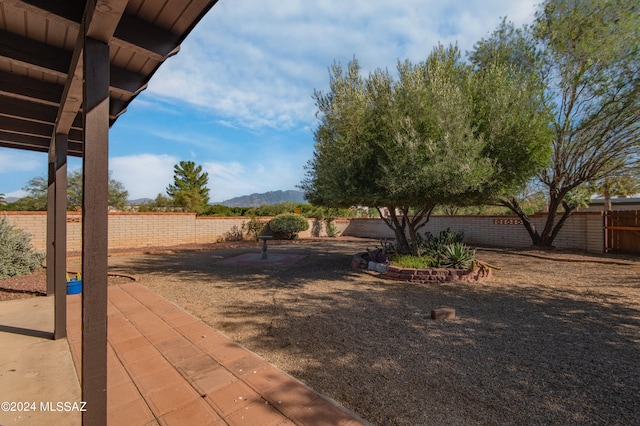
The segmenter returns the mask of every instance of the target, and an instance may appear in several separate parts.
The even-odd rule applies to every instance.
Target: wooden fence
[[[632,253],[640,253],[640,210],[633,211],[610,211],[605,213],[604,217],[605,225],[605,251],[609,252]]]

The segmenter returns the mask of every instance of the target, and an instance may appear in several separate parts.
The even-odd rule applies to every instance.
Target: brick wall
[[[464,239],[466,243],[479,246],[518,247],[531,247],[531,238],[517,216],[513,215],[504,216],[432,216],[427,224],[421,229],[420,233],[428,231],[436,235],[441,231],[449,228],[456,232],[464,231]],[[600,212],[576,213],[570,217],[561,230],[554,243],[557,248],[572,249],[594,252],[602,252],[604,248],[603,218]],[[376,238],[394,238],[394,233],[382,220],[373,218],[365,219],[350,219],[348,226],[344,231],[343,235]],[[533,216],[533,222],[538,229],[542,229],[546,217],[542,215]]]
[[[109,247],[114,249],[180,245],[180,244],[207,243],[230,239],[241,231],[243,226],[249,219],[245,217],[197,217],[192,213],[109,213]],[[530,237],[516,216],[433,216],[422,230],[436,234],[448,228],[465,233],[465,242],[478,246],[527,247],[531,245]],[[603,218],[601,212],[575,213],[570,217],[554,242],[555,247],[593,252],[602,252],[604,248]],[[394,238],[393,232],[379,219],[355,219],[336,219],[334,224],[342,235],[383,239]],[[46,243],[46,212],[3,212],[11,224],[30,233],[35,249],[44,250]],[[69,251],[81,251],[82,218],[80,213],[68,212],[67,217],[67,246]],[[299,234],[301,238],[326,235],[323,222],[309,219],[310,229]],[[535,226],[540,227],[544,224],[544,215],[534,217]],[[266,222],[271,218],[260,218]]]
[[[32,245],[38,250],[44,251],[46,244],[46,230],[47,222],[46,212],[0,212],[8,221],[12,225],[24,231],[30,235]]]

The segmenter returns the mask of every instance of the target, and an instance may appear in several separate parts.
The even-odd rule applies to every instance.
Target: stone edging
[[[422,269],[406,268],[402,268],[391,265],[387,268],[387,273],[376,273],[372,271],[367,271],[361,266],[367,262],[362,258],[363,253],[359,253],[353,256],[351,264],[351,269],[366,272],[381,278],[416,283],[453,282],[468,282],[485,280],[491,277],[491,269],[479,268],[474,270],[441,268],[426,268]]]

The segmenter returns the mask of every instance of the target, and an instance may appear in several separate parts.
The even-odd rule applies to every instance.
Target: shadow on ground
[[[417,285],[384,281],[349,270],[352,254],[365,249],[352,244],[317,243],[296,247],[276,247],[271,250],[308,255],[297,263],[283,268],[239,267],[220,265],[219,260],[248,251],[244,249],[200,253],[136,256],[116,261],[112,268],[141,276],[141,283],[179,304],[316,389],[340,402],[370,421],[386,425],[435,424],[638,424],[640,409],[640,314],[637,303],[610,290],[619,286],[640,289],[638,274],[619,276],[607,286],[583,277],[576,278],[573,286],[537,285],[510,278],[508,269],[492,282],[476,284]],[[454,306],[459,317],[453,321],[431,321],[429,311],[438,306]],[[537,259],[525,262],[535,275],[545,274],[553,281],[554,262]]]

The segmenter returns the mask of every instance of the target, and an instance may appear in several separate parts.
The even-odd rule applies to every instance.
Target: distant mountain
[[[153,202],[154,200],[150,198],[142,198],[138,199],[130,200],[127,201],[127,205],[133,206],[137,206],[148,203]]]
[[[230,207],[258,207],[262,205],[267,205],[278,204],[284,202],[306,203],[307,202],[304,198],[304,194],[302,191],[290,190],[285,191],[279,190],[277,191],[271,191],[264,193],[256,193],[249,195],[237,197],[221,202],[220,204]]]
[[[17,201],[20,199],[17,197],[6,197],[5,200],[6,203],[12,203]]]

